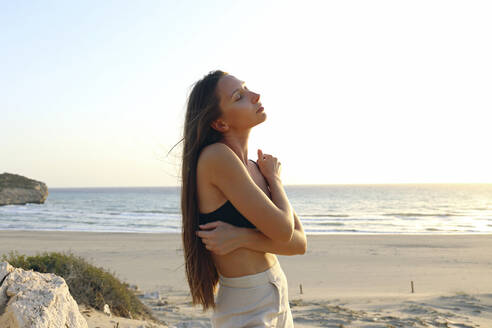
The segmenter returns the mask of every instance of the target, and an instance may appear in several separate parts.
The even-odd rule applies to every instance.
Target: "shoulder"
[[[216,159],[219,157],[227,156],[227,154],[233,151],[226,145],[220,142],[216,142],[216,143],[211,144],[204,147],[200,152],[198,160],[204,162],[202,161],[207,161],[211,160]]]
[[[218,154],[219,153],[223,152],[230,149],[227,145],[221,142],[215,142],[204,147],[201,152],[200,155]]]
[[[234,156],[236,156],[232,150],[225,144],[220,142],[215,143],[211,144],[204,147],[199,154],[197,166],[210,168],[212,166],[218,166],[223,167],[229,164],[235,160]]]

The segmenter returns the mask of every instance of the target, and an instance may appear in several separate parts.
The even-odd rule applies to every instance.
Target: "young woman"
[[[266,114],[259,101],[260,95],[248,89],[244,82],[221,70],[210,72],[195,84],[188,98],[184,129],[184,143],[182,167],[181,207],[182,211],[182,237],[185,260],[185,269],[193,304],[203,304],[203,311],[213,307],[212,323],[215,328],[266,327],[294,327],[288,296],[287,280],[275,254],[290,255],[305,254],[307,243],[303,228],[287,197],[280,178],[281,164],[274,156],[257,151],[258,157],[256,162],[248,158],[248,137],[252,128],[266,119]]]

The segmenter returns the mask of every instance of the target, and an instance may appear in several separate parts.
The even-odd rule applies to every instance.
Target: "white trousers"
[[[217,307],[211,317],[212,327],[217,328],[261,328],[265,327],[294,328],[293,319],[288,299],[288,287],[286,277],[278,261],[274,265],[265,271],[259,273],[237,277],[224,277],[219,272],[219,287],[215,301]]]

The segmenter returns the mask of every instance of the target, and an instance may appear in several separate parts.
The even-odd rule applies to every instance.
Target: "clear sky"
[[[181,139],[186,98],[193,83],[211,70],[221,69],[245,81],[248,88],[259,93],[267,115],[266,121],[252,129],[248,157],[256,161],[258,148],[277,157],[282,163],[283,184],[320,184],[458,182],[492,182],[492,77],[492,6],[490,1],[146,1],[119,1],[0,1],[0,171],[21,174],[47,183],[48,187],[133,186],[163,186],[180,185],[180,146],[166,156],[167,152]]]

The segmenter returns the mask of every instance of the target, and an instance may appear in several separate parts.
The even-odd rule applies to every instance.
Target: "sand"
[[[303,255],[289,256],[277,255],[289,282],[289,298],[296,327],[492,327],[492,235],[365,235],[334,234],[330,235],[308,235],[308,251]],[[203,313],[200,307],[192,307],[184,271],[180,234],[98,233],[89,232],[7,231],[0,231],[0,254],[5,254],[14,249],[23,254],[32,255],[39,251],[62,251],[69,250],[84,257],[94,264],[115,272],[121,280],[137,285],[143,293],[142,300],[152,308],[157,316],[170,327],[210,327],[210,311]],[[90,327],[114,327],[118,321],[120,327],[158,327],[139,321],[115,317],[109,318],[101,312],[81,306]],[[413,280],[414,294],[410,289]],[[159,300],[164,303],[156,305]]]

